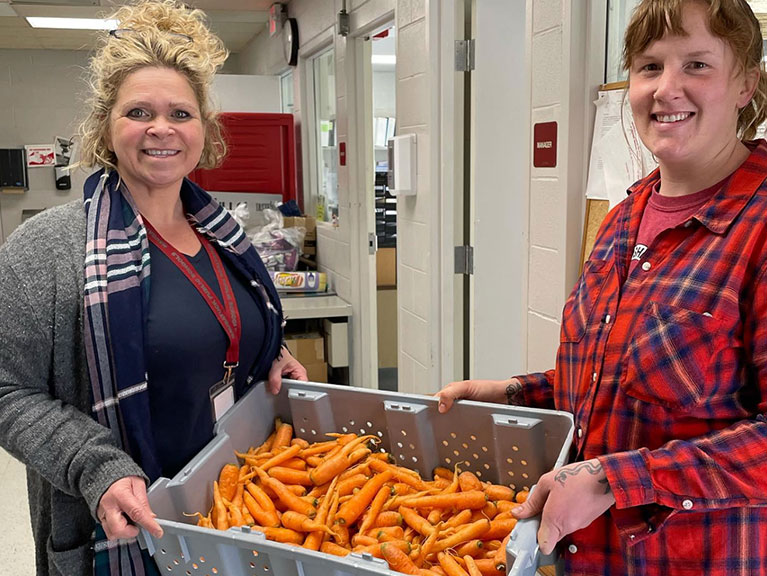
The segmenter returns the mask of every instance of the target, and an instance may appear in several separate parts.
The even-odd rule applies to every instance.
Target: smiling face
[[[753,74],[743,74],[729,44],[708,30],[706,7],[701,2],[686,2],[683,8],[682,24],[687,36],[668,34],[651,44],[634,58],[629,69],[630,79],[629,98],[638,132],[645,145],[656,156],[662,168],[694,170],[708,166],[739,145],[736,130],[739,109],[749,103],[754,87]]]
[[[110,116],[108,146],[116,155],[118,171],[132,192],[144,193],[172,188],[180,189],[181,181],[198,165],[204,144],[204,131],[199,107],[195,93],[185,77],[173,69],[148,67],[133,72],[127,76],[120,87]]]

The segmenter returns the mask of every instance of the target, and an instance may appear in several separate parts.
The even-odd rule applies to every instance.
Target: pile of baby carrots
[[[199,526],[225,530],[233,526],[249,525],[272,540],[340,556],[354,552],[367,553],[386,560],[391,569],[406,574],[460,576],[505,575],[505,546],[516,521],[510,510],[528,497],[526,490],[515,493],[510,487],[483,482],[472,472],[436,467],[432,481],[423,480],[417,472],[393,464],[389,454],[376,449],[379,439],[374,435],[328,434],[330,440],[311,444],[305,440],[293,437],[292,425],[277,420],[274,431],[262,445],[237,454],[243,465],[225,464],[213,486],[213,507],[207,515],[196,513]]]

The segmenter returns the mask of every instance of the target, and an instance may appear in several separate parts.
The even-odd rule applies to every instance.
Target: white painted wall
[[[87,53],[73,51],[14,50],[0,50],[0,148],[11,148],[22,147],[26,144],[53,144],[55,136],[70,137],[76,133],[77,123],[83,112],[81,105],[85,86],[82,81],[83,67],[87,65]],[[68,191],[55,190],[54,168],[50,167],[29,168],[29,190],[22,194],[9,194],[0,192],[0,217],[3,235],[0,241],[4,241],[22,220],[22,212],[41,210],[48,207],[65,203],[81,196],[82,185],[87,174],[80,170],[72,172],[72,188]]]
[[[281,113],[279,76],[273,76],[234,74],[218,74],[214,80],[213,93],[213,100],[219,110],[229,112],[240,112]]]
[[[56,136],[70,137],[76,134],[78,125],[85,113],[83,104],[86,91],[85,72],[88,62],[88,53],[83,51],[25,50],[7,50],[0,50],[0,148],[22,147],[26,144],[52,144]],[[65,203],[81,197],[83,183],[89,172],[82,169],[72,171],[72,188],[67,191],[56,191],[53,168],[29,168],[29,190],[22,194],[0,193],[0,243],[22,222],[22,214]],[[241,77],[225,74],[215,81],[216,98],[229,110],[273,112],[280,112],[279,78]],[[230,70],[238,63],[237,55],[232,55],[223,69]]]

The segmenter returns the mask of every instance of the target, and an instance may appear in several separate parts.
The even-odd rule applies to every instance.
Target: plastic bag
[[[268,209],[263,211],[267,223],[251,236],[251,241],[259,254],[267,269],[273,271],[296,271],[306,230],[302,227],[283,228],[283,215],[277,210]]]

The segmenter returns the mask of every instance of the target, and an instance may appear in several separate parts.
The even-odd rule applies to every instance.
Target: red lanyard
[[[198,231],[194,230],[210,258],[224,301],[224,305],[207,283],[191,264],[186,257],[167,242],[145,218],[144,220],[149,240],[157,246],[181,271],[190,281],[204,299],[227,335],[228,343],[224,365],[226,372],[226,378],[230,377],[233,369],[238,366],[241,331],[240,317],[236,299],[221,259],[214,248],[210,244]]]

